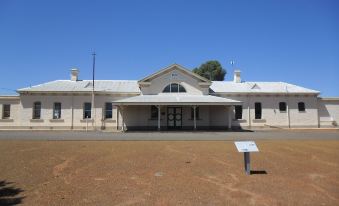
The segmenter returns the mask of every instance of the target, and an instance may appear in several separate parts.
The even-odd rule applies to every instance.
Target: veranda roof
[[[120,105],[240,105],[243,103],[241,102],[236,100],[220,97],[209,95],[191,95],[179,94],[175,95],[165,94],[161,94],[159,95],[143,95],[126,98],[114,101],[113,100],[113,104]]]

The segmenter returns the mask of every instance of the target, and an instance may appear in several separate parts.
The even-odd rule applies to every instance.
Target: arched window
[[[186,92],[185,88],[181,85],[176,83],[172,83],[168,85],[164,88],[163,93],[181,93]]]

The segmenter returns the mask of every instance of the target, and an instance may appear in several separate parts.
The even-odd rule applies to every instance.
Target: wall
[[[10,129],[19,128],[20,124],[21,117],[20,114],[21,107],[20,106],[20,98],[18,97],[0,97],[0,129]],[[10,104],[10,118],[8,119],[3,119],[3,105],[5,104]]]
[[[171,83],[178,83],[182,85],[186,90],[187,94],[197,94],[199,95],[204,94],[208,94],[208,88],[204,88],[199,86],[199,81],[195,78],[179,70],[175,69],[174,69],[155,78],[151,81],[151,85],[142,87],[141,90],[144,95],[149,94],[157,94],[162,93],[163,89],[168,85]],[[173,73],[176,73],[178,76],[174,78],[171,77]]]
[[[76,129],[84,130],[87,128],[92,130],[94,126],[98,129],[117,130],[117,122],[118,116],[117,109],[115,106],[113,109],[112,119],[105,119],[104,117],[105,103],[115,100],[128,97],[127,96],[107,95],[96,95],[94,104],[95,108],[92,112],[92,118],[96,120],[95,123],[91,120],[83,120],[83,106],[85,102],[91,102],[92,98],[91,95],[65,95],[47,95],[36,94],[32,95],[22,95],[20,101],[15,105],[17,114],[15,116],[15,126],[25,129]],[[42,105],[41,116],[40,120],[32,120],[32,108],[35,101],[40,101]],[[61,102],[62,108],[61,119],[55,120],[53,118],[53,106],[54,102]],[[5,127],[4,123],[0,121],[0,127]],[[1,99],[0,104],[4,101]],[[94,110],[96,114],[94,116]]]
[[[339,99],[324,99],[320,98],[318,99],[319,119],[320,123],[320,127],[338,127],[339,121]]]
[[[233,115],[232,126],[236,127],[249,128],[270,128],[268,127],[289,128],[289,119],[291,128],[310,127],[318,127],[317,101],[317,97],[313,96],[279,95],[232,95],[223,94],[219,96],[236,100],[243,102],[243,118],[240,120],[235,120]],[[254,106],[255,102],[260,102],[262,106],[262,120],[255,120],[255,111]],[[289,113],[290,119],[288,116],[288,109],[285,113],[279,110],[279,102],[285,102],[289,108]],[[298,112],[298,102],[302,102],[301,101],[305,102],[306,110],[305,112]]]
[[[327,127],[332,126],[333,121],[339,122],[339,100],[333,101],[318,100],[315,96],[293,95],[286,96],[278,95],[219,95],[228,98],[238,100],[243,102],[243,120],[232,120],[232,127],[253,128],[288,127],[288,112],[279,112],[279,102],[282,101],[286,102],[290,110],[290,124],[292,128],[303,127],[318,127],[318,107],[319,109],[319,118],[321,127]],[[87,121],[83,119],[83,106],[84,102],[91,102],[91,95],[45,95],[23,95],[19,98],[9,99],[4,97],[0,97],[0,117],[2,117],[2,105],[7,103],[11,104],[11,120],[0,120],[0,129],[53,129],[78,129],[85,130],[88,123],[88,129],[92,129],[93,125],[91,120]],[[121,113],[116,107],[113,111],[113,118],[108,120],[103,119],[105,102],[111,102],[115,100],[128,97],[127,95],[95,95],[96,127],[98,129],[115,130],[122,127],[122,118]],[[200,117],[197,121],[198,128],[220,127],[227,128],[228,122],[228,114],[227,107],[223,106],[200,106]],[[125,125],[134,126],[157,127],[157,120],[150,119],[150,106],[126,106],[125,121]],[[183,127],[188,128],[193,128],[193,121],[190,117],[190,106],[183,106]],[[32,120],[32,107],[34,101],[41,101],[42,105],[41,120]],[[52,120],[53,105],[54,102],[62,102],[62,120]],[[254,120],[255,115],[254,108],[254,102],[262,102],[262,120]],[[167,123],[167,107],[162,107],[161,123],[162,127],[166,127]],[[299,112],[297,106],[299,101],[306,102],[306,112]],[[91,115],[94,116],[94,111]]]

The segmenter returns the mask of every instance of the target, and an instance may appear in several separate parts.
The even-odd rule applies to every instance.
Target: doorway
[[[168,107],[167,110],[167,128],[170,130],[181,129],[182,127],[182,107]]]

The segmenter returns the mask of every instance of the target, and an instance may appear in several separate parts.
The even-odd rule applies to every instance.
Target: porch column
[[[124,119],[124,106],[120,106],[122,121],[121,119],[122,125],[122,132],[125,132]]]
[[[229,106],[228,109],[228,129],[231,129],[232,127],[232,112],[233,106]]]
[[[158,131],[162,130],[161,129],[161,119],[160,121],[161,115],[161,109],[160,105],[157,106],[158,110]]]
[[[193,106],[194,116],[194,130],[198,129],[197,128],[196,121],[196,106]]]

